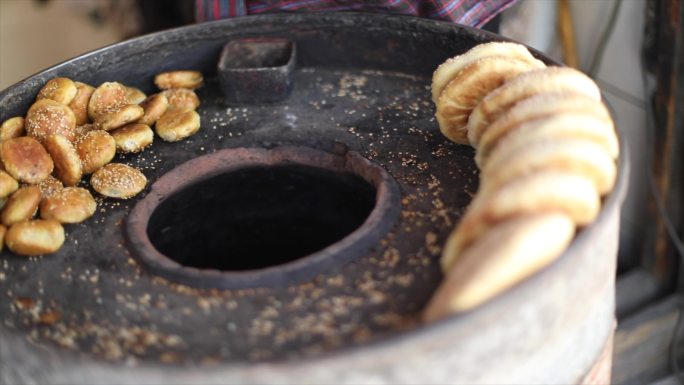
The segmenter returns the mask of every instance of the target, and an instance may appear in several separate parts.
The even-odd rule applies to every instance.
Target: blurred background
[[[81,54],[135,36],[194,22],[194,0],[0,0],[0,89],[3,89],[41,70],[65,60]]]
[[[662,9],[678,0],[521,0],[489,24],[486,28],[529,45],[587,73],[600,85],[626,140],[632,167],[629,192],[622,213],[618,279],[617,313],[620,324],[616,337],[613,381],[617,383],[643,383],[672,380],[672,344],[682,307],[676,288],[681,285],[678,257],[664,228],[663,220],[654,203],[655,198],[668,202],[668,186],[656,192],[649,190],[652,175],[649,130],[649,118],[658,123],[658,116],[650,115],[648,102],[656,87],[647,89],[648,79],[654,77],[642,71],[642,52],[655,52],[659,49],[658,35],[670,36],[658,28],[668,11]],[[0,90],[5,88],[43,69],[86,52],[132,37],[194,22],[194,0],[0,0]],[[680,164],[673,170],[681,170],[681,162],[666,153],[661,158],[656,150],[656,164]],[[681,199],[670,201],[675,224],[681,224]],[[661,149],[673,138],[658,133],[657,127],[655,148]],[[656,178],[669,180],[670,176],[655,170]],[[663,53],[651,57],[652,67],[658,67],[655,58]],[[681,183],[674,177],[674,187],[681,190]],[[682,43],[680,20],[679,31],[679,51]]]

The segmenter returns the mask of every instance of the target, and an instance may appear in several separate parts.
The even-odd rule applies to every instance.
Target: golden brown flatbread
[[[439,97],[443,90],[447,85],[456,75],[460,71],[468,64],[479,59],[492,56],[501,56],[522,61],[526,61],[542,68],[544,64],[532,56],[525,46],[516,43],[508,42],[491,42],[477,45],[464,53],[448,59],[437,68],[433,73],[431,89],[433,102],[437,103]]]
[[[468,137],[470,142],[474,147],[478,147],[479,142],[485,131],[492,130],[497,130],[506,131],[513,127],[530,120],[549,116],[560,113],[573,112],[594,116],[605,121],[608,125],[613,125],[611,116],[605,105],[597,101],[593,98],[580,93],[568,92],[553,92],[549,93],[543,93],[534,95],[518,102],[486,126],[480,125],[472,126],[468,133]]]
[[[610,157],[616,159],[619,154],[619,145],[612,122],[608,122],[593,115],[576,112],[560,113],[524,122],[516,126],[502,126],[490,127],[482,137],[475,158],[476,162],[480,168],[485,168],[491,154],[496,151],[499,147],[508,146],[512,147],[523,146],[527,143],[541,139],[563,140],[568,139],[582,139],[594,142],[602,146]]]
[[[493,190],[482,191],[478,193],[447,242],[441,261],[443,271],[448,272],[460,258],[459,255],[490,230],[494,225],[509,218],[524,214],[554,212],[560,212],[571,218],[576,225],[583,226],[593,221],[600,211],[600,198],[594,183],[586,176],[555,170],[543,170],[517,178]]]
[[[567,67],[548,67],[530,71],[512,79],[486,96],[474,109],[468,121],[468,131],[472,131],[475,137],[495,120],[518,102],[529,97],[543,93],[562,92],[580,93],[598,101],[602,100],[600,90],[593,80],[578,70]]]
[[[496,225],[460,256],[459,263],[447,272],[445,278],[431,299],[423,315],[425,322],[433,322],[452,313],[467,311],[489,300],[521,282],[558,258],[569,244],[575,234],[575,224],[569,216],[558,212],[546,212],[529,214],[513,217]]]
[[[485,190],[496,189],[510,181],[541,170],[558,170],[585,176],[593,182],[598,192],[602,195],[611,191],[615,183],[617,172],[617,168],[614,160],[605,150],[602,146],[591,141],[570,138],[561,140],[545,139],[525,143],[519,146],[512,146],[502,145],[490,157],[480,175],[480,189]]]
[[[456,143],[469,144],[467,130],[469,117],[473,109],[485,96],[508,80],[522,73],[539,67],[532,63],[503,56],[489,56],[475,61],[468,64],[454,76],[441,93],[437,103],[436,117],[441,131],[445,136]]]

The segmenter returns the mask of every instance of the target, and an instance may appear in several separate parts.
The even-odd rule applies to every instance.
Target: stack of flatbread
[[[424,319],[429,322],[450,314],[470,310],[500,294],[551,263],[564,252],[578,229],[592,222],[600,211],[602,197],[612,190],[616,179],[616,161],[619,151],[618,141],[610,114],[602,102],[599,88],[589,77],[572,68],[547,66],[536,58],[522,45],[504,42],[494,42],[479,45],[439,66],[433,75],[432,96],[437,108],[436,116],[441,132],[453,142],[472,145],[476,150],[476,162],[480,170],[480,188],[461,220],[446,242],[441,260],[445,278],[425,310]]]

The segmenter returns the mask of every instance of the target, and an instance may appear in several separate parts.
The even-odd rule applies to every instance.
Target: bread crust
[[[44,85],[38,93],[36,100],[49,99],[64,105],[69,105],[69,104],[77,94],[77,88],[75,84],[71,79],[63,77],[58,77],[50,80]]]
[[[66,138],[60,135],[53,135],[45,140],[44,145],[47,151],[50,155],[54,163],[54,172],[57,178],[62,181],[65,186],[74,186],[82,179],[82,169],[81,160],[73,144]]]
[[[76,120],[76,126],[80,126],[86,124],[90,121],[88,114],[88,105],[95,88],[87,84],[79,82],[74,82],[77,88],[77,92],[75,96],[69,104],[69,106],[73,112],[75,116]]]
[[[25,135],[25,121],[24,117],[20,116],[15,116],[4,121],[0,126],[0,142],[13,138],[19,137]]]
[[[433,322],[452,313],[471,310],[516,285],[557,259],[569,245],[575,233],[575,226],[571,218],[557,212],[527,214],[514,217],[500,223],[490,230],[470,248],[461,254],[458,264],[448,271],[443,282],[432,297],[423,314],[423,321]]]
[[[127,165],[118,163],[110,163],[96,171],[92,176],[90,180],[91,186],[100,194],[111,198],[126,199],[133,197],[142,191],[147,184],[147,180],[143,173],[136,169]]]
[[[125,86],[117,82],[104,82],[94,90],[88,103],[88,115],[91,121],[96,121],[104,115],[120,109],[128,103],[126,96],[126,90]]]
[[[95,122],[97,128],[106,131],[110,131],[124,126],[130,123],[135,122],[144,115],[144,108],[136,104],[127,104],[119,109],[101,115]]]
[[[199,107],[200,103],[199,99],[193,90],[182,88],[176,88],[172,89],[168,89],[161,92],[167,99],[168,103],[167,109],[170,110],[184,111],[195,110]]]
[[[28,110],[25,120],[25,127],[27,135],[42,141],[51,135],[56,134],[62,135],[71,140],[75,139],[76,118],[71,108],[65,105],[49,99],[42,99],[35,102]]]
[[[178,88],[195,89],[201,87],[204,82],[203,76],[201,72],[192,70],[179,70],[175,71],[172,71],[160,73],[155,76],[154,82],[157,87],[163,90]]]
[[[132,104],[139,104],[147,98],[147,95],[141,90],[135,87],[125,86],[127,103]]]
[[[96,202],[88,190],[77,187],[68,187],[59,190],[42,200],[40,204],[40,215],[42,219],[52,219],[64,224],[73,224],[82,222],[89,218],[95,213],[97,206]]]
[[[75,147],[81,161],[82,171],[83,174],[90,174],[107,164],[113,159],[116,153],[116,144],[114,139],[108,132],[101,130],[92,130],[81,137],[75,142]]]
[[[14,192],[19,188],[19,182],[4,170],[0,170],[0,199],[4,199]]]
[[[165,141],[170,142],[174,142],[182,140],[198,132],[201,125],[200,116],[195,110],[169,110],[160,117],[155,126],[156,133]]]
[[[150,126],[153,126],[161,116],[165,113],[168,108],[169,104],[167,97],[163,94],[159,93],[150,96],[142,102],[141,101],[140,106],[144,108],[144,114],[138,121],[138,123],[146,124]]]
[[[611,191],[616,181],[617,169],[614,159],[600,145],[588,140],[567,138],[563,140],[557,140],[543,139],[535,141],[529,141],[523,146],[504,146],[493,154],[482,171],[480,188],[484,191],[496,189],[511,181],[529,174],[545,170],[556,170],[585,176],[591,180],[601,196]]]
[[[488,125],[468,126],[468,137],[471,144],[475,147],[479,147],[479,141],[487,130],[500,130],[505,131],[526,121],[554,115],[560,113],[576,113],[594,116],[612,126],[612,119],[608,110],[603,103],[597,101],[593,98],[580,93],[570,92],[544,92],[521,100],[501,114]]]
[[[65,240],[65,235],[63,226],[57,221],[53,220],[47,220],[38,219],[16,223],[10,227],[5,235],[5,242],[8,248],[15,254],[27,256],[34,256],[53,253],[60,249]]]
[[[112,132],[111,134],[116,143],[117,151],[124,153],[136,153],[141,151],[152,144],[154,139],[154,132],[148,125],[139,123],[133,123],[117,129]]]
[[[442,91],[438,99],[436,116],[441,132],[452,141],[462,144],[469,144],[467,129],[469,117],[473,109],[484,97],[510,79],[534,68],[538,68],[526,61],[514,59],[502,56],[489,56],[471,62],[455,75]]]
[[[7,172],[18,181],[30,184],[36,184],[48,177],[53,170],[54,165],[52,159],[41,143],[31,137],[24,136],[7,140],[0,144],[0,157]]]
[[[532,56],[525,46],[520,44],[509,42],[491,42],[479,44],[462,54],[448,59],[437,68],[433,73],[431,86],[433,102],[436,104],[443,90],[459,71],[460,71],[468,64],[476,60],[491,56],[500,56],[525,61],[538,66],[543,67],[543,63]]]
[[[548,67],[527,72],[507,82],[486,96],[473,110],[468,122],[468,131],[472,131],[474,135],[481,132],[496,119],[507,111],[515,104],[529,97],[543,93],[562,92],[577,93],[582,94],[597,101],[601,101],[601,94],[599,89],[592,79],[579,71],[568,67]]]
[[[600,196],[592,181],[585,176],[557,170],[542,170],[537,172],[514,179],[496,189],[479,191],[454,231],[450,235],[441,260],[442,270],[448,272],[460,259],[460,255],[485,234],[500,222],[516,216],[525,214],[554,212],[566,215],[578,226],[583,226],[593,221],[600,211]]]
[[[19,222],[31,219],[36,213],[42,197],[40,189],[36,186],[27,186],[19,189],[11,195],[0,213],[0,218],[3,225],[10,226]]]
[[[481,138],[479,147],[474,160],[480,168],[485,168],[489,157],[500,148],[522,146],[530,142],[542,139],[556,140],[577,139],[582,139],[594,142],[602,146],[611,158],[617,159],[619,152],[619,144],[612,122],[607,122],[590,114],[586,114],[578,112],[570,112],[566,113],[559,113],[526,121],[514,126],[502,126],[490,127]]]

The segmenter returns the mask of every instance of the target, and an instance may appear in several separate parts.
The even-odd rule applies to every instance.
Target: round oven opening
[[[224,271],[240,271],[266,268],[291,262],[321,250],[339,241],[360,227],[369,216],[376,203],[376,188],[358,175],[305,165],[275,165],[271,166],[249,166],[210,177],[188,186],[166,198],[153,212],[148,223],[147,234],[153,246],[165,256],[183,266]]]
[[[400,193],[397,183],[381,166],[339,145],[336,152],[327,152],[304,147],[283,146],[271,149],[253,148],[226,149],[188,161],[165,174],[153,183],[148,194],[135,205],[126,220],[125,235],[128,247],[134,257],[151,273],[176,282],[195,287],[231,289],[289,285],[335,269],[365,254],[385,237],[397,219],[400,209]]]

